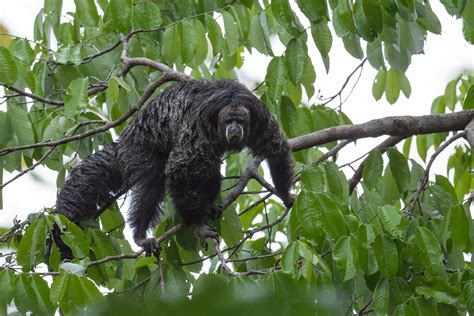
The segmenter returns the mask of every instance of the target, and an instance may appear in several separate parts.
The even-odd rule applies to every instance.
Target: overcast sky
[[[444,30],[441,36],[429,34],[425,49],[426,54],[414,56],[406,74],[412,86],[412,96],[407,100],[402,94],[396,105],[390,105],[383,100],[376,103],[371,94],[372,83],[376,73],[367,63],[355,91],[343,106],[343,111],[356,123],[361,123],[371,119],[394,115],[414,115],[429,114],[432,100],[444,92],[444,88],[448,81],[455,78],[463,71],[474,71],[474,49],[462,38],[462,22],[449,16],[438,1],[432,1],[433,9],[440,19]],[[0,226],[10,226],[16,214],[22,220],[30,212],[41,210],[45,206],[53,206],[55,199],[55,184],[56,174],[43,168],[35,172],[41,177],[25,176],[6,187],[3,192],[4,210],[0,210]],[[326,75],[318,52],[314,49],[314,44],[310,43],[310,52],[317,74],[316,91],[320,90],[322,95],[329,96],[337,92],[347,76],[361,62],[349,56],[343,47],[340,39],[334,36],[333,45],[330,55],[331,61],[330,75]],[[33,23],[36,15],[43,5],[43,0],[0,0],[0,23],[7,27],[11,34],[32,38]],[[269,58],[254,52],[253,56],[246,56],[241,78],[261,81],[264,77]],[[340,161],[345,162],[363,154],[380,142],[381,139],[358,140],[356,147],[347,147],[341,153]],[[441,174],[446,174],[446,158],[449,153],[447,150],[435,163],[432,169]],[[74,0],[64,0],[63,12],[74,11]],[[4,173],[4,182],[12,176]],[[332,108],[338,105],[332,103]],[[315,103],[314,99],[309,103]]]

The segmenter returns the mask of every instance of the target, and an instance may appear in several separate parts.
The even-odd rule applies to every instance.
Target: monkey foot
[[[146,256],[150,256],[153,254],[157,258],[159,258],[160,254],[160,246],[156,238],[145,238],[138,241],[136,242],[137,244],[138,245],[144,249]]]
[[[216,228],[213,227],[206,224],[198,224],[192,226],[192,229],[197,236],[201,239],[201,241],[205,242],[207,238],[210,238],[215,240],[219,240],[219,235],[216,229]]]

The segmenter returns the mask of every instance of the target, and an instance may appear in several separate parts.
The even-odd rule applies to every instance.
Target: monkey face
[[[245,146],[245,143],[248,135],[249,127],[250,115],[249,110],[244,107],[240,106],[227,106],[220,111],[218,115],[218,126],[219,134],[221,138],[226,144],[226,145],[232,149],[240,149]]]

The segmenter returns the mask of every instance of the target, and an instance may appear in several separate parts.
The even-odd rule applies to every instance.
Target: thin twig
[[[123,254],[105,257],[99,260],[93,261],[88,264],[88,267],[99,265],[108,262],[116,260],[127,259],[134,259],[143,254],[144,250],[145,249],[142,249],[138,251],[131,254]],[[171,228],[166,231],[156,239],[159,245],[161,243],[184,228],[186,226],[182,223],[180,223]]]
[[[416,206],[423,191],[425,187],[428,182],[430,169],[434,161],[439,154],[451,144],[458,139],[464,137],[467,133],[464,131],[462,131],[452,137],[443,143],[434,153],[431,157],[425,169],[423,176],[420,180],[418,184],[417,190],[413,198],[412,198],[410,207],[407,212],[408,216],[411,217]]]
[[[0,190],[3,190],[6,186],[22,176],[29,172],[33,170],[43,162],[56,148],[56,146],[55,146],[53,147],[52,147],[35,163],[26,169],[20,172],[15,176],[6,182],[0,185]]]
[[[364,65],[367,60],[367,58],[364,58],[360,64],[352,71],[346,79],[342,86],[338,92],[332,96],[327,98],[320,98],[321,101],[327,101],[323,103],[321,104],[324,105],[325,105],[329,103],[342,94],[342,93],[345,89],[351,78],[360,68],[362,72],[362,69]]]
[[[388,148],[395,146],[395,145],[405,138],[397,136],[393,136],[388,138],[370,151],[378,150],[382,153],[383,153],[388,150]],[[364,167],[366,163],[367,159],[366,159],[359,165],[357,169],[354,173],[352,177],[349,181],[349,189],[350,195],[360,181],[362,177]],[[368,153],[363,156],[362,157],[366,156]]]

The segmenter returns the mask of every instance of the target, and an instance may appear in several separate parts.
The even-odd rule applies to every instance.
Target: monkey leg
[[[194,157],[194,159],[184,160],[177,164],[175,160],[173,165],[168,169],[169,187],[169,191],[177,211],[186,225],[192,228],[198,237],[202,240],[209,238],[218,239],[218,235],[217,230],[207,224],[208,221],[216,217],[216,207],[213,205],[220,191],[220,184],[221,178],[219,169],[220,165],[220,161],[216,160],[212,161],[209,157]],[[169,161],[173,161],[171,156]]]
[[[143,247],[147,255],[151,255],[153,253],[158,256],[159,252],[159,246],[155,238],[147,238],[147,231],[151,226],[157,222],[161,214],[160,203],[163,198],[165,190],[165,175],[161,172],[150,172],[142,175],[142,179],[137,182],[132,188],[132,197],[129,215],[129,222],[134,231],[134,240],[139,247]]]

